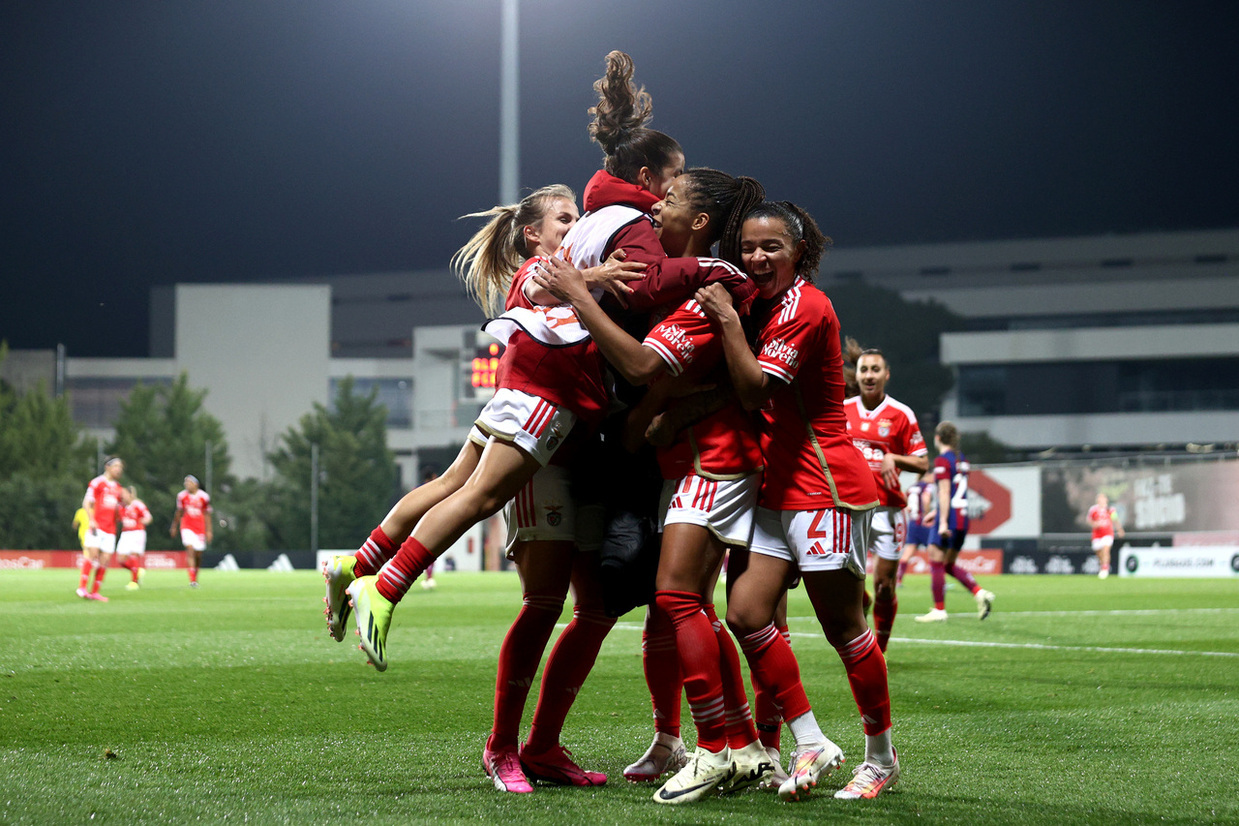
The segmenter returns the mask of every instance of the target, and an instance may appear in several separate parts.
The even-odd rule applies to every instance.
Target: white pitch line
[[[1094,653],[1110,653],[1239,658],[1239,652],[1194,651],[1188,650],[1131,648],[1090,646],[1075,646],[1031,643],[1010,643],[991,641],[961,640],[938,640],[919,638],[891,637],[892,641],[901,643],[969,647],[1071,651]],[[820,633],[802,632],[790,632],[790,636],[809,639],[824,639]],[[614,627],[621,630],[638,631],[644,630],[642,625],[627,623],[617,623]],[[1218,610],[1227,611],[1232,609],[1180,609],[1186,611],[1198,610],[1203,611]],[[816,620],[812,617],[795,617],[788,620]],[[1044,612],[1048,613],[1090,613],[1088,612]],[[1148,613],[1162,613],[1155,610]]]
[[[1239,607],[1235,608],[1183,608],[1161,609],[1125,609],[1103,610],[1045,611],[1000,611],[995,609],[991,616],[1134,616],[1195,613],[1239,613]],[[789,621],[816,621],[816,617],[809,616],[789,617]],[[956,613],[970,615],[976,612],[969,610],[963,610]]]
[[[1027,643],[1008,643],[985,641],[951,640],[934,640],[919,638],[899,638],[891,637],[892,641],[903,643],[971,647],[981,647],[1070,651],[1097,653],[1109,653],[1199,656],[1239,658],[1239,652],[1190,651],[1186,650],[1126,648],[1114,647],[1074,646]]]

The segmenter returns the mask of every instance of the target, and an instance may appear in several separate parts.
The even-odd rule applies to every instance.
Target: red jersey
[[[1097,505],[1092,505],[1087,514],[1087,519],[1093,527],[1091,537],[1095,539],[1114,536],[1114,522],[1117,518],[1117,513],[1114,507],[1103,508]]]
[[[914,413],[910,408],[887,395],[875,410],[867,410],[859,395],[845,400],[848,429],[855,445],[861,452],[873,473],[878,488],[881,505],[886,507],[903,508],[908,502],[899,486],[889,487],[881,474],[882,460],[887,453],[909,456],[927,456],[928,452]]]
[[[205,534],[206,522],[206,514],[212,511],[209,495],[202,489],[191,495],[186,489],[177,494],[176,503],[177,510],[181,515],[180,526],[182,530],[189,530],[198,534]]]
[[[820,510],[830,508],[865,510],[878,505],[878,491],[865,460],[848,436],[843,406],[844,390],[839,321],[827,296],[798,276],[790,289],[761,310],[757,320],[760,326],[756,347],[760,368],[774,380],[774,390],[763,412],[762,445],[766,468],[759,504],[774,510]]]
[[[751,418],[736,401],[679,432],[673,444],[656,452],[664,479],[677,480],[692,474],[715,480],[740,478],[762,469],[762,458],[760,441]],[[714,334],[709,320],[696,301],[690,300],[670,314],[650,331],[642,344],[656,351],[667,364],[671,374],[677,376],[685,373],[702,378],[718,369],[725,372],[721,340]]]
[[[629,282],[633,292],[627,296],[628,306],[635,311],[646,311],[666,304],[678,304],[691,297],[697,288],[716,281],[723,284],[735,298],[737,307],[746,307],[756,295],[756,286],[742,271],[717,259],[707,258],[671,258],[667,256],[648,214],[659,198],[646,190],[600,170],[587,183],[583,198],[586,213],[564,238],[559,254],[574,265],[583,268],[598,264],[619,248],[625,251],[627,261],[647,264],[640,280]],[[617,229],[607,238],[595,243],[596,251],[582,248],[576,239],[589,232],[590,214],[612,205],[624,205],[643,213]]]
[[[115,534],[117,525],[117,512],[119,508],[122,495],[122,486],[117,482],[110,480],[104,475],[98,475],[89,484],[85,499],[88,507],[94,517],[96,528],[106,534]]]
[[[506,348],[500,359],[496,375],[496,386],[528,393],[570,410],[584,421],[594,424],[601,422],[607,409],[608,397],[603,375],[604,364],[601,354],[593,340],[587,337],[574,343],[558,345],[545,344],[528,330],[517,328],[508,338]],[[571,306],[539,307],[526,298],[523,288],[531,276],[538,259],[534,258],[526,261],[513,278],[505,304],[505,310],[521,308],[538,313],[548,327],[580,325]]]
[[[151,515],[146,505],[140,499],[135,499],[128,505],[122,507],[122,531],[146,530],[146,521]]]

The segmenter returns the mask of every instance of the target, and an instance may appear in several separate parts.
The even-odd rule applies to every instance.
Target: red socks
[[[651,606],[647,616],[642,643],[644,673],[651,696],[655,731],[676,737],[680,736],[681,699],[683,687],[677,653],[674,627],[665,613]]]
[[[728,745],[733,748],[742,748],[759,739],[745,691],[745,684],[735,643],[716,614],[714,604],[705,604],[703,610],[714,630],[720,653],[720,668],[726,712],[725,719],[725,728]]]
[[[525,596],[521,610],[509,630],[500,648],[496,681],[493,728],[488,748],[517,747],[520,723],[527,697],[547,642],[562,611],[563,599],[535,594]]]
[[[82,566],[80,570],[79,589],[84,591],[89,583],[91,571],[93,570],[94,564],[90,559],[83,558]]]
[[[397,604],[407,592],[414,582],[438,557],[424,547],[421,542],[410,536],[400,547],[395,556],[382,566],[378,573],[376,588],[386,599]]]
[[[376,527],[355,554],[356,562],[354,569],[354,575],[358,577],[374,574],[390,559],[396,554],[399,546],[388,537],[381,527]]]
[[[576,606],[573,613],[573,619],[561,634],[548,658],[544,671],[538,701],[527,742],[533,751],[541,752],[558,744],[564,721],[595,662],[601,646],[616,620],[605,615],[600,608],[591,609]]]
[[[891,727],[890,702],[885,659],[871,630],[866,629],[863,634],[837,650],[845,666],[849,683],[862,718],[865,735],[878,735]]]
[[[675,630],[677,652],[686,695],[698,734],[698,746],[714,753],[720,752],[727,744],[725,708],[718,642],[713,627],[703,611],[701,597],[695,593],[675,591],[658,591],[655,596],[656,606],[669,617]]]
[[[106,569],[101,563],[95,567],[95,576],[93,585],[91,591],[96,594],[99,593],[101,584],[105,577]]]
[[[797,660],[786,640],[772,622],[769,626],[739,639],[740,646],[746,657],[755,683],[760,684],[764,693],[769,695],[769,701],[783,719],[794,719],[812,710],[802,684]]]
[[[753,707],[756,727],[763,746],[779,750],[781,741],[781,729],[784,718],[772,691],[760,681],[750,667],[750,674],[754,695]],[[778,632],[790,646],[790,633],[787,626],[777,626]]]
[[[880,598],[876,599],[873,608],[874,632],[880,649],[885,653],[893,626],[898,606],[897,596],[892,592],[889,601]]]

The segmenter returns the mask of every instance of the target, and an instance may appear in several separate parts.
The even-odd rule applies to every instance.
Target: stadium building
[[[942,335],[939,357],[957,369],[958,383],[940,411],[967,432],[984,432],[1019,449],[1129,449],[1234,443],[1239,402],[1239,230],[834,250],[823,264],[821,284],[859,280],[896,290],[909,300],[936,300],[966,318],[967,330]],[[59,358],[47,352],[12,352],[3,369],[8,381],[27,386],[39,379],[71,394],[75,420],[93,433],[108,439],[121,402],[135,383],[166,383],[186,371],[191,386],[207,390],[206,408],[224,424],[237,476],[266,476],[266,454],[315,402],[329,405],[338,381],[352,375],[363,393],[374,386],[388,410],[389,444],[398,456],[406,486],[416,480],[419,463],[442,468],[455,454],[493,382],[489,339],[478,331],[483,317],[448,270],[324,277],[311,284],[182,284],[156,288],[152,294],[150,359]]]

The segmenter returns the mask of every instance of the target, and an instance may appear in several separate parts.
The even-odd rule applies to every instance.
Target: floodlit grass
[[[901,612],[888,656],[895,729],[904,775],[897,790],[874,801],[838,802],[827,793],[845,782],[841,771],[807,802],[783,805],[771,792],[756,792],[676,808],[651,802],[652,787],[628,785],[619,772],[649,745],[649,708],[641,670],[639,615],[626,616],[612,634],[568,721],[563,740],[583,765],[610,774],[609,785],[591,790],[540,788],[532,795],[504,795],[490,788],[479,762],[489,724],[497,649],[520,601],[515,575],[442,574],[435,593],[415,588],[395,615],[386,674],[370,670],[353,642],[331,642],[321,618],[321,579],[316,573],[204,572],[202,589],[189,591],[183,572],[151,572],[142,591],[125,592],[122,571],[109,572],[107,605],[75,598],[76,571],[0,572],[0,609],[5,631],[0,651],[0,823],[362,822],[366,824],[480,820],[532,823],[758,822],[1091,824],[1239,822],[1239,582],[1034,576],[985,578],[998,597],[992,617],[977,623],[971,600],[958,587],[948,593],[949,622],[925,626],[911,620],[930,607],[927,577],[910,577],[900,594]],[[801,590],[791,600],[793,642],[818,719],[856,765],[864,752],[860,725],[840,662],[819,632]]]

